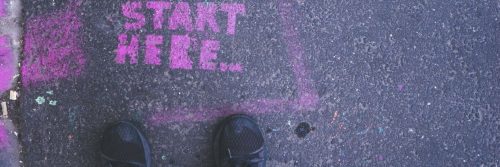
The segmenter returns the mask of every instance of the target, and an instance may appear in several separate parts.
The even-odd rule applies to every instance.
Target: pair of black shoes
[[[215,137],[213,141],[213,151],[217,167],[264,167],[267,159],[267,153],[262,132],[254,119],[246,115],[234,115],[227,118],[221,122],[216,131]],[[104,133],[101,145],[101,156],[104,161],[106,167],[151,167],[151,149],[147,140],[141,131],[131,123],[127,122],[120,122],[107,129]]]

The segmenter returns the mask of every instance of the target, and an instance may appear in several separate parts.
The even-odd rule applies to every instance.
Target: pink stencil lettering
[[[189,36],[185,35],[173,35],[171,41],[171,45],[170,64],[170,68],[173,69],[192,69],[192,62],[188,55],[188,50],[190,46],[190,40]]]
[[[161,53],[161,48],[160,50],[157,46],[163,43],[163,36],[152,35],[148,35],[146,38],[146,47],[145,64],[161,65],[161,60],[159,56]]]
[[[197,30],[200,31],[204,31],[207,23],[213,32],[219,32],[219,28],[215,18],[217,10],[217,5],[213,3],[198,3],[197,6],[197,15],[196,22]]]
[[[174,30],[178,29],[179,26],[183,26],[186,31],[192,31],[192,20],[190,16],[191,11],[190,10],[189,4],[185,2],[181,2],[177,3],[171,17],[169,19],[169,28],[170,30]]]
[[[137,12],[137,10],[142,8],[142,3],[140,2],[128,2],[122,5],[122,12],[125,17],[136,20],[136,22],[132,23],[129,22],[125,23],[125,29],[130,30],[134,30],[141,29],[145,24],[145,16],[141,13]]]
[[[217,58],[217,52],[220,48],[220,46],[219,41],[210,40],[206,40],[202,42],[202,46],[200,56],[200,67],[201,69],[210,70],[215,70],[216,68],[216,64],[211,61]]]
[[[16,63],[14,59],[14,55],[12,53],[11,47],[9,43],[8,38],[3,36],[0,36],[0,86],[0,94],[9,89],[11,86],[16,67],[15,65]]]
[[[235,34],[237,15],[240,14],[245,15],[246,11],[245,6],[244,4],[227,4],[225,3],[221,5],[221,10],[226,12],[228,13],[227,32],[228,35],[233,35]]]
[[[128,35],[124,34],[122,34],[118,36],[119,44],[117,51],[117,54],[115,58],[115,62],[119,64],[124,64],[126,60],[126,56],[128,55],[130,59],[130,64],[136,64],[137,62],[137,58],[139,46],[139,40],[137,35],[132,35],[130,42],[129,43],[128,40]],[[127,43],[127,41],[128,42],[128,46]]]
[[[80,32],[82,25],[77,13],[78,6],[74,4],[69,4],[72,5],[61,11],[49,13],[27,18],[25,24],[24,45],[23,49],[24,57],[21,69],[23,86],[28,86],[32,83],[66,78],[72,76],[79,76],[85,67],[86,61],[86,57],[81,47],[82,43]]]
[[[147,3],[147,8],[152,9],[156,12],[154,13],[153,17],[153,21],[154,29],[162,29],[162,26],[164,22],[164,16],[163,18],[164,12],[164,10],[166,10],[170,9],[171,5],[170,2],[156,1],[151,1]]]

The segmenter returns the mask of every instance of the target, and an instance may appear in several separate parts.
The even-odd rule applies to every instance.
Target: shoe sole
[[[120,121],[108,127],[109,128],[110,128],[122,123],[130,126],[134,128],[134,130],[138,131],[140,133],[138,133],[144,148],[145,154],[146,166],[144,167],[151,167],[151,149],[149,143],[149,142],[145,136],[143,135],[143,131],[138,128],[134,123],[127,121]],[[116,161],[108,157],[101,153],[101,157],[102,156],[111,161]],[[135,163],[126,162],[126,163],[133,164]],[[140,164],[136,164],[134,165],[138,165]]]
[[[222,127],[229,121],[238,118],[243,118],[251,120],[254,123],[258,125],[256,120],[250,116],[245,114],[235,114],[227,117],[220,121],[221,122],[217,124],[216,128],[216,132],[213,138],[213,145],[212,151],[213,149],[214,157],[220,153],[216,151],[219,145],[217,140],[220,136],[222,132]],[[263,148],[264,154],[265,159],[267,160],[268,155],[268,151],[266,145],[264,144]],[[262,135],[264,139],[264,143],[265,143],[267,142],[265,140],[263,131],[262,131],[260,126],[258,126],[259,128],[259,130]],[[217,163],[217,160],[215,160],[215,165],[218,167],[219,167],[220,164]],[[266,166],[266,164],[264,161],[264,166]]]

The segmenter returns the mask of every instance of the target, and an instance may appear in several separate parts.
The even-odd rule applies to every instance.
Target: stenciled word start
[[[216,13],[225,13],[227,16],[227,24],[224,31],[228,35],[234,35],[236,31],[237,15],[245,15],[245,5],[236,3],[223,3],[219,5],[208,2],[196,3],[196,15],[193,22],[193,18],[191,18],[191,6],[186,2],[181,2],[177,3],[160,1],[139,2],[135,1],[122,4],[122,14],[129,20],[124,24],[124,28],[128,31],[141,30],[146,24],[146,17],[143,11],[148,11],[153,12],[152,24],[155,31],[164,29],[173,30],[183,29],[188,33],[194,31],[203,32],[208,30],[219,34],[224,27],[220,27],[216,20]],[[200,69],[213,71],[215,70],[236,72],[240,72],[244,69],[240,63],[215,63],[214,61],[220,48],[220,42],[212,39],[201,40],[200,56],[198,65]],[[186,34],[182,35],[172,35],[170,41],[169,67],[172,69],[184,69],[188,70],[193,69],[193,62],[188,54],[191,44],[191,38]],[[128,56],[129,64],[137,64],[138,60],[139,46],[140,36],[135,34],[130,35],[123,33],[118,36],[119,43],[116,52],[115,62],[119,64],[125,64]],[[160,46],[164,44],[164,37],[160,35],[152,34],[145,35],[145,47],[144,64],[153,65],[162,65],[160,57],[162,50]],[[164,16],[166,12],[172,12],[167,21]]]

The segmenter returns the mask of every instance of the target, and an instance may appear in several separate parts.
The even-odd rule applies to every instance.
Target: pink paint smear
[[[25,39],[24,51],[25,57],[22,63],[22,83],[26,86],[43,81],[50,81],[80,75],[84,68],[85,64],[85,55],[80,47],[82,42],[78,32],[83,25],[76,13],[77,5],[72,5],[64,10],[37,16],[27,19],[26,23],[24,41]]]
[[[6,4],[5,0],[0,0],[0,17],[4,17],[6,15],[6,11],[7,5],[6,7],[7,3]]]
[[[282,41],[287,45],[286,50],[288,54],[297,85],[299,97],[295,100],[277,99],[262,99],[252,100],[232,105],[224,105],[217,107],[208,107],[204,106],[191,108],[185,108],[169,109],[162,111],[156,111],[158,113],[151,116],[149,121],[152,125],[157,126],[167,123],[173,122],[194,121],[205,121],[237,113],[245,113],[260,114],[278,112],[292,112],[309,111],[315,109],[319,102],[319,97],[314,87],[313,80],[312,80],[304,62],[304,50],[300,40],[300,36],[297,29],[299,24],[295,21],[300,15],[292,8],[293,1],[289,0],[279,0],[278,5],[280,20],[283,27],[283,37]]]
[[[7,37],[1,36],[0,37],[0,94],[7,90],[11,87],[13,81],[13,77],[15,73],[16,69],[16,63],[14,59],[14,56]]]

